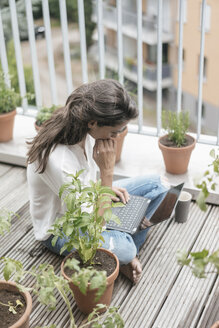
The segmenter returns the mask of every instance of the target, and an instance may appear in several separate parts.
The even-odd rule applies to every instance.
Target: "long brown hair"
[[[89,130],[88,127],[88,122],[92,121],[97,121],[98,126],[115,126],[123,123],[137,117],[138,113],[135,103],[121,84],[117,81],[109,79],[105,79],[82,85],[72,92],[68,98],[64,107],[59,109],[54,112],[51,118],[46,121],[34,139],[28,143],[31,147],[28,152],[27,164],[37,161],[38,165],[37,171],[42,174],[45,170],[50,152],[59,144],[72,145],[76,144],[84,138]]]

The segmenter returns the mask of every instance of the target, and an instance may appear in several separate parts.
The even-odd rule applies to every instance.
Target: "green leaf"
[[[122,207],[126,206],[123,204],[125,203],[119,202],[113,202],[112,205],[113,208]]]
[[[54,238],[53,236],[51,243],[54,248],[55,246],[57,241],[59,237],[60,236],[55,236]]]
[[[185,250],[178,250],[176,254],[177,261],[179,265],[184,266],[184,265],[188,266],[190,264],[191,260],[191,259],[186,258],[188,257],[188,252]]]
[[[207,207],[205,202],[206,198],[206,194],[203,193],[203,191],[201,191],[198,196],[196,201],[197,203],[197,204],[202,211],[207,211]]]
[[[215,149],[211,149],[210,152],[210,156],[213,158],[215,158]]]
[[[200,252],[195,252],[191,253],[191,256],[195,259],[203,259],[207,257],[209,253],[209,251],[205,249]]]

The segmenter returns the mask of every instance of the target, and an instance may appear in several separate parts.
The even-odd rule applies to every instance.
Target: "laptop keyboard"
[[[129,201],[125,206],[121,207],[112,208],[112,212],[117,216],[118,216],[121,222],[119,225],[112,221],[111,221],[107,224],[107,228],[110,229],[114,229],[124,231],[130,233],[134,233],[145,215],[146,210],[150,202],[150,200],[146,198],[141,197],[132,195],[130,195],[130,199]]]

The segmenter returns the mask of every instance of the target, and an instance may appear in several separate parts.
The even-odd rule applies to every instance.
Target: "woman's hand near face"
[[[116,154],[116,142],[112,139],[97,139],[94,146],[93,151],[93,157],[100,170],[100,176],[102,183],[102,185],[110,186],[111,188],[112,184],[112,181],[115,162]]]

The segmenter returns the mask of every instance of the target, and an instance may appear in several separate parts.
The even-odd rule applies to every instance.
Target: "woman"
[[[59,254],[60,250],[65,242],[64,238],[59,238],[55,246],[50,245],[52,237],[47,232],[56,219],[63,211],[62,205],[58,195],[61,185],[68,181],[68,174],[72,174],[82,169],[86,169],[80,177],[84,185],[91,180],[95,180],[98,167],[102,185],[111,186],[116,195],[116,200],[120,200],[125,203],[129,201],[129,193],[139,195],[158,200],[160,195],[167,190],[161,184],[158,177],[142,177],[134,179],[126,179],[119,181],[112,187],[116,147],[115,137],[124,130],[130,120],[136,118],[138,114],[135,104],[119,82],[112,80],[101,80],[85,84],[74,90],[67,100],[65,107],[58,110],[52,116],[44,125],[36,137],[29,143],[31,146],[28,153],[28,165],[27,172],[30,200],[30,210],[36,239],[43,242],[46,247]],[[143,220],[142,225],[143,230],[132,236],[123,232],[111,230],[103,233],[105,242],[102,246],[114,252],[119,258],[121,271],[136,284],[140,278],[142,269],[137,256],[140,246],[145,242],[147,230]],[[149,206],[147,213],[148,219],[155,203],[151,202],[152,206]],[[66,250],[62,255],[68,255]]]

